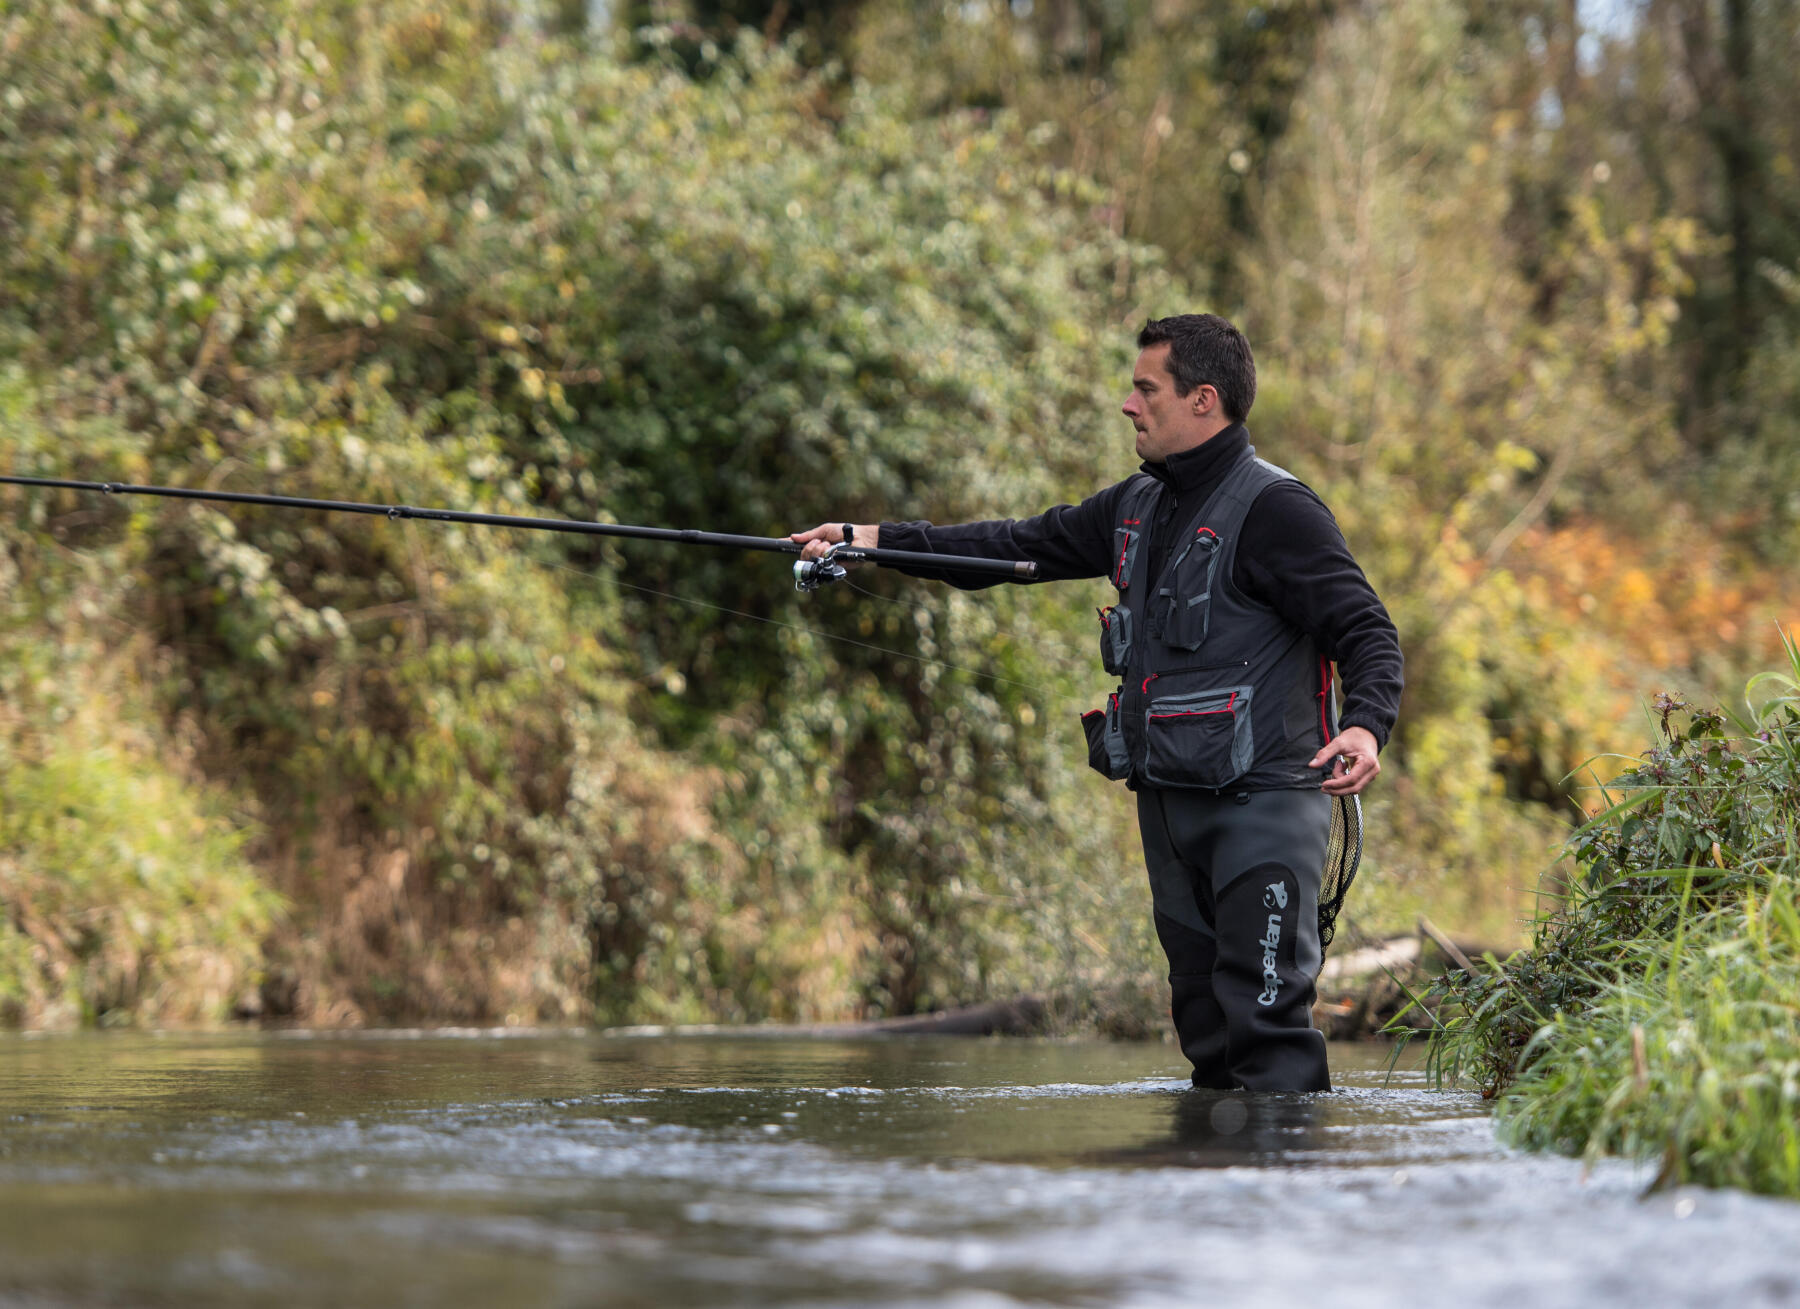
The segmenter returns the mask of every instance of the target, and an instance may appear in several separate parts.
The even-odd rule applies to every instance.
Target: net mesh
[[[1362,811],[1359,797],[1352,795],[1334,797],[1330,830],[1318,904],[1318,923],[1321,948],[1329,946],[1334,934],[1336,921],[1359,865],[1362,849]]]

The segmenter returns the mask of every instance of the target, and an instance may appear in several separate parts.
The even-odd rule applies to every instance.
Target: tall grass
[[[1662,1160],[1658,1183],[1696,1182],[1800,1196],[1800,842],[1800,645],[1783,633],[1790,668],[1753,679],[1743,712],[1701,712],[1659,696],[1660,742],[1607,790],[1608,807],[1577,831],[1568,849],[1581,875],[1537,925],[1533,947],[1473,974],[1451,973],[1433,988],[1445,1016],[1433,1033],[1429,1063],[1441,1081],[1470,1081],[1496,1100],[1502,1132],[1517,1144],[1589,1156],[1613,1154]]]
[[[1590,1007],[1575,1014],[1565,1012],[1541,1029],[1501,1107],[1506,1133],[1517,1144],[1572,1153],[1662,1158],[1661,1182],[1695,1181],[1800,1196],[1800,900],[1791,881],[1690,918],[1674,942],[1631,942],[1624,962]]]

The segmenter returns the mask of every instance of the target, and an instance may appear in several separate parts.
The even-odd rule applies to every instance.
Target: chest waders
[[[1329,1089],[1323,1037],[1309,1024],[1315,978],[1323,960],[1317,906],[1333,802],[1319,789],[1323,776],[1306,764],[1338,730],[1329,666],[1309,636],[1239,590],[1232,579],[1243,523],[1258,494],[1290,475],[1246,452],[1174,541],[1160,575],[1149,576],[1148,541],[1169,490],[1148,474],[1133,479],[1121,498],[1110,578],[1120,597],[1101,617],[1102,663],[1122,681],[1104,707],[1083,716],[1092,767],[1135,790],[1159,937],[1169,960],[1173,1020],[1197,1086],[1278,1090]]]

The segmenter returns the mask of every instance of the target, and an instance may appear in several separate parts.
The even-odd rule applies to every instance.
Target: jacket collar
[[[1228,469],[1249,449],[1249,433],[1242,423],[1234,423],[1200,445],[1171,455],[1162,463],[1143,462],[1140,469],[1180,496],[1196,488],[1217,483]]]

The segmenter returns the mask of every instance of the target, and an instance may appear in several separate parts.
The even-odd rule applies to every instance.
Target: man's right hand
[[[856,547],[877,548],[879,539],[879,524],[845,524],[840,522],[823,524],[808,531],[790,534],[790,539],[803,545],[802,558],[812,560],[821,559],[831,546],[845,541],[845,527],[851,527],[852,543]]]

